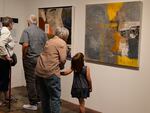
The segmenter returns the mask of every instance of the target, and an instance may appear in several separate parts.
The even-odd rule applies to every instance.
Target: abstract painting
[[[57,27],[61,27],[62,26],[68,29],[69,31],[69,36],[67,40],[68,48],[69,51],[68,52],[67,58],[70,59],[71,57],[71,38],[72,22],[72,6],[68,6],[64,7],[55,7],[43,8],[39,8],[39,26],[42,30],[43,29],[48,35],[50,39],[51,37],[54,33],[54,32]]]
[[[114,3],[98,4],[94,4],[86,5],[86,23],[85,44],[85,57],[86,61],[95,63],[113,66],[122,67],[133,69],[139,69],[139,43],[140,39],[141,23],[142,1],[135,1],[133,2],[120,2]]]

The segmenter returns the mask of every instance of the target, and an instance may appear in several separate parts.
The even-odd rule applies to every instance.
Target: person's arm
[[[22,58],[25,58],[26,56],[26,55],[29,45],[28,41],[29,42],[28,32],[25,30],[24,30],[20,39],[19,44],[23,45],[22,46]]]
[[[65,62],[66,64],[67,51],[67,46],[65,42],[63,45],[64,46],[62,46],[58,49],[59,53],[60,67],[60,69],[63,69],[64,67]]]
[[[92,82],[90,74],[90,69],[87,65],[86,76],[88,83],[90,92],[92,92]]]
[[[12,60],[8,54],[7,53],[8,49],[7,51],[6,46],[7,45],[9,40],[10,32],[3,31],[5,32],[1,33],[0,42],[0,55],[2,56],[7,60],[11,61]]]
[[[27,43],[23,43],[22,48],[22,58],[25,58],[26,56],[26,55],[28,48],[29,44]]]
[[[70,68],[66,69],[65,70],[60,72],[61,75],[65,76],[70,74],[71,72],[72,74],[72,69]]]
[[[5,46],[8,42],[8,38],[10,34],[6,32],[5,32],[1,34],[0,41],[0,51],[1,55],[5,55],[3,56],[7,55],[7,51]]]

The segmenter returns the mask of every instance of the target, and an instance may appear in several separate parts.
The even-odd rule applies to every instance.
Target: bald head
[[[28,19],[27,20],[29,24],[37,24],[37,17],[34,15],[30,15]]]

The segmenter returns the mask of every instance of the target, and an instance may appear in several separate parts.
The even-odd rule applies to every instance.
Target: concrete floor
[[[8,108],[8,106],[4,106],[2,107],[1,105],[0,109],[0,113],[42,113],[40,108],[42,107],[39,104],[38,106],[38,110],[36,111],[26,110],[22,108],[23,104],[27,104],[28,102],[27,96],[26,89],[25,87],[19,87],[17,88],[13,88],[12,91],[12,95],[17,99],[16,103],[15,101],[11,103],[11,109]],[[78,108],[78,106],[76,105],[63,100],[62,99],[61,112],[62,113],[79,113]],[[86,109],[86,113],[99,113],[101,112],[97,112],[89,109]]]
[[[9,111],[8,106],[0,107],[0,113],[42,113],[40,108],[40,104],[38,107],[38,110],[36,111],[26,110],[22,108],[23,104],[29,103],[28,102],[27,96],[26,89],[25,87],[20,87],[16,88],[13,88],[12,91],[13,96],[18,100],[16,102],[12,102],[11,104],[11,108]],[[78,113],[74,111],[69,111],[71,110],[64,107],[62,107],[62,113]]]

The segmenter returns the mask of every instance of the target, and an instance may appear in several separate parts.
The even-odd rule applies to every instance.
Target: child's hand
[[[72,71],[72,69],[70,68],[63,70],[60,71],[60,74],[64,76],[69,75]]]

